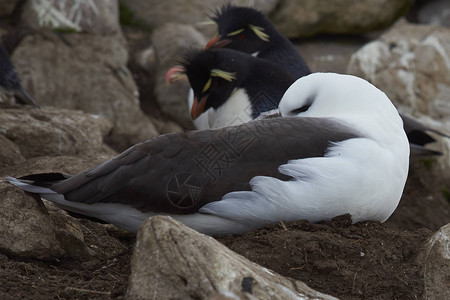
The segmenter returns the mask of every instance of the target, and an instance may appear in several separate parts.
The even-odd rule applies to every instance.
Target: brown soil
[[[8,257],[0,252],[0,299],[100,299],[121,298],[126,290],[128,277],[130,273],[130,261],[135,240],[134,235],[117,235],[115,231],[108,232],[103,225],[88,220],[80,219],[86,244],[95,253],[89,260],[85,260],[69,258],[50,262],[13,257]]]
[[[237,236],[228,236],[219,240],[229,248],[255,262],[285,276],[301,280],[316,290],[344,299],[413,299],[422,298],[424,287],[416,257],[424,242],[432,233],[429,229],[421,229],[413,231],[395,230],[376,222],[367,222],[351,225],[350,215],[338,217],[332,222],[316,224],[311,224],[305,221],[269,226],[261,230]]]

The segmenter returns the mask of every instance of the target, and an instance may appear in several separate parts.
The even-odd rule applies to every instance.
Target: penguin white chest
[[[244,89],[236,89],[224,104],[217,109],[216,110],[212,109],[208,111],[209,115],[209,122],[210,128],[218,128],[237,125],[245,123],[253,120],[252,115],[252,104],[247,94]]]

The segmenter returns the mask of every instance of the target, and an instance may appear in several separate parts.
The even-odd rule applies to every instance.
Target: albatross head
[[[283,116],[315,117],[322,118],[335,118],[348,125],[358,130],[363,134],[382,145],[391,145],[401,142],[403,147],[409,145],[403,128],[403,124],[398,112],[388,97],[380,90],[365,80],[355,76],[330,73],[315,73],[299,79],[286,91],[279,105],[279,110]]]

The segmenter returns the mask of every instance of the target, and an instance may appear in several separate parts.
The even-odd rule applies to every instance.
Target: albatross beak
[[[198,118],[205,110],[206,103],[207,99],[207,96],[204,96],[199,102],[196,97],[194,99],[191,110],[191,116],[192,120],[194,120]]]
[[[221,48],[231,43],[231,40],[227,39],[221,40],[221,36],[219,35],[217,35],[217,36],[211,39],[207,44],[205,48],[207,50],[211,48]]]

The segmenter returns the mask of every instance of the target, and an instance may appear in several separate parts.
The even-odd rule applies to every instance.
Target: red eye
[[[245,36],[242,34],[237,37],[240,39],[244,39]]]

